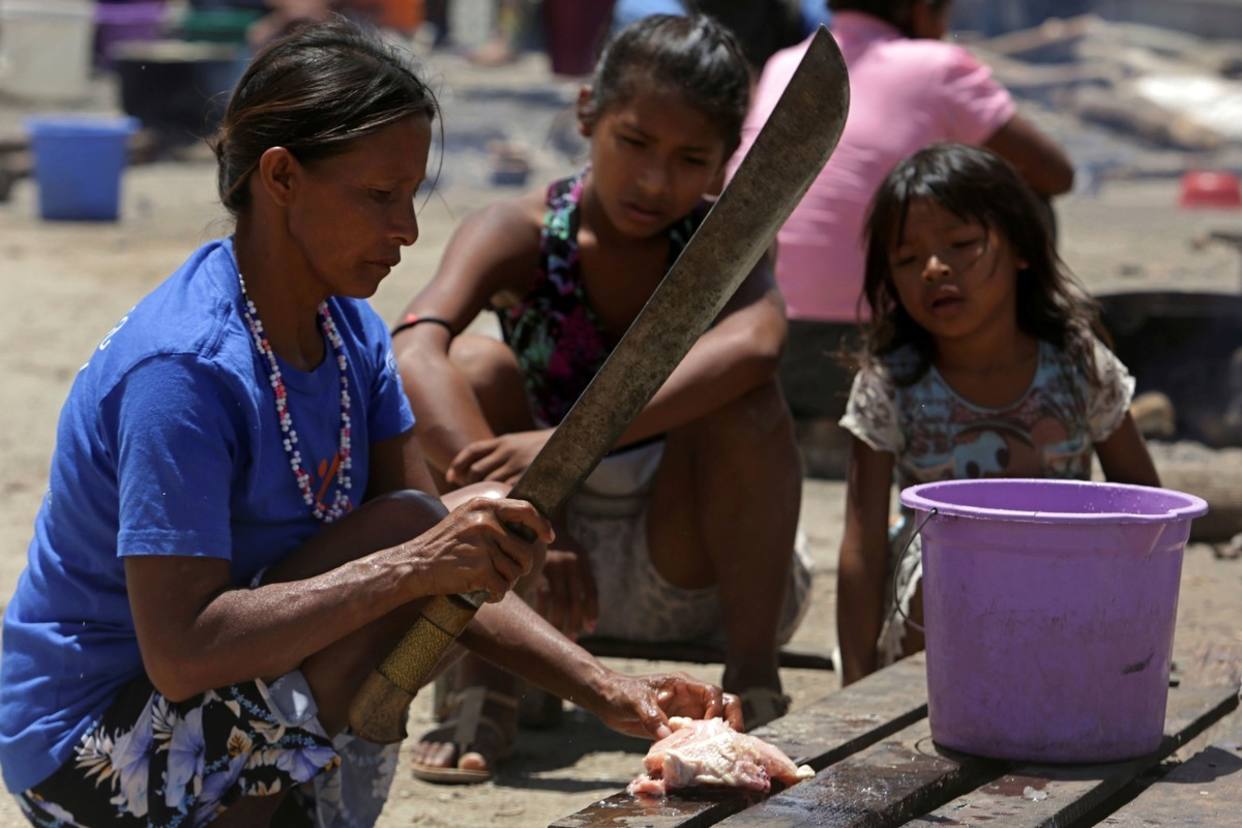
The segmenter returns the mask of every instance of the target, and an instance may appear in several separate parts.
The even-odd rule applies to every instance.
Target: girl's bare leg
[[[909,656],[925,650],[925,640],[924,633],[907,622],[902,642],[902,656]],[[909,606],[909,614],[910,620],[923,627],[923,596],[921,582],[915,593],[911,598]]]
[[[759,687],[779,690],[777,631],[789,576],[801,497],[801,470],[790,414],[774,380],[693,423],[669,434],[664,458],[655,482],[649,512],[648,536],[651,559],[658,572],[672,584],[686,589],[719,586],[727,651],[723,687],[733,693]]]

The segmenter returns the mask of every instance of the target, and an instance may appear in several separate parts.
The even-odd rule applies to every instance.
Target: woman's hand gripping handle
[[[412,543],[419,544],[434,593],[425,603],[416,622],[363,684],[350,706],[350,726],[355,733],[368,741],[383,744],[403,740],[408,707],[417,692],[430,679],[450,645],[459,637],[483,603],[500,601],[522,575],[529,573],[536,561],[536,550],[552,540],[551,526],[528,502],[475,498],[450,514],[445,520]],[[463,594],[444,594],[445,589],[471,589]]]

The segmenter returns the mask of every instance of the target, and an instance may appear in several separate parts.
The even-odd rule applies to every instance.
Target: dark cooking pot
[[[1114,341],[1114,351],[1136,378],[1138,392],[1159,391],[1171,398],[1176,409],[1177,437],[1199,441],[1213,447],[1242,446],[1242,295],[1222,293],[1165,291],[1105,294],[1096,297],[1101,306],[1104,323]]]
[[[170,142],[189,142],[210,134],[218,124],[232,89],[244,70],[247,56],[244,51],[232,45],[170,40],[120,43],[113,52],[114,66],[120,81],[122,107],[125,112],[140,119],[145,128],[159,132]]]

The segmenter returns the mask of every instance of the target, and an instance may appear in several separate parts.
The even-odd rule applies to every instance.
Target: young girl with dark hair
[[[843,680],[847,684],[898,658],[922,648],[922,637],[905,619],[921,620],[921,551],[908,520],[889,531],[891,488],[938,480],[983,477],[1090,478],[1093,455],[1110,481],[1159,486],[1156,471],[1128,410],[1135,382],[1095,333],[1096,311],[1058,259],[1039,199],[1008,163],[987,150],[958,145],[938,145],[917,153],[897,166],[881,184],[867,220],[865,296],[873,311],[842,425],[853,437],[838,581],[838,632]]]
[[[1011,96],[967,49],[945,41],[952,0],[830,0],[832,34],[840,47],[850,75],[851,101],[846,126],[835,152],[778,234],[774,269],[790,316],[789,343],[781,370],[782,387],[796,419],[820,422],[825,441],[835,435],[831,425],[841,415],[850,377],[842,367],[825,368],[833,353],[849,340],[868,310],[858,302],[864,277],[864,252],[860,243],[866,210],[882,179],[902,158],[937,142],[951,142],[986,146],[1014,164],[1028,184],[1044,197],[1068,191],[1074,172],[1063,151],[1017,112]],[[809,45],[809,40],[775,54],[763,70],[743,133],[743,150],[748,148],[772,110]]]
[[[345,729],[349,704],[367,676],[413,623],[426,597],[482,590],[490,597],[461,643],[555,693],[574,698],[615,728],[638,735],[667,735],[667,715],[724,715],[740,727],[740,709],[715,688],[675,676],[626,677],[606,669],[508,592],[536,564],[553,532],[529,503],[506,499],[495,483],[455,492],[440,503],[423,459],[384,326],[365,302],[418,234],[413,196],[425,177],[435,99],[402,57],[344,22],[303,28],[258,55],[234,91],[216,141],[221,199],[237,221],[233,236],[206,244],[117,323],[77,375],[61,414],[49,489],[38,515],[26,569],[5,612],[0,700],[0,758],[6,783],[33,824],[130,826],[314,824],[340,827],[373,825],[388,793],[398,746],[365,743]],[[510,534],[505,524],[525,526],[532,543]],[[315,813],[276,815],[279,806]]]
[[[747,109],[749,78],[745,60],[731,34],[709,18],[656,15],[635,23],[610,42],[579,102],[580,129],[590,140],[590,167],[539,192],[490,207],[466,219],[450,241],[434,281],[413,300],[393,339],[418,426],[416,433],[433,469],[452,487],[484,480],[512,481],[522,473],[597,371],[685,245],[705,213],[704,195],[717,189]],[[750,727],[786,710],[777,669],[778,644],[791,636],[806,601],[810,569],[793,552],[800,497],[800,471],[789,416],[773,376],[786,334],[782,304],[765,263],[756,269],[565,509],[533,600],[551,621],[571,636],[589,634],[652,642],[720,638],[726,646],[725,688],[743,695]],[[429,734],[415,751],[416,773],[439,782],[485,780],[514,737],[516,700],[510,679],[463,665],[445,712],[451,721]],[[498,315],[504,340],[460,334],[476,315],[489,308]],[[463,722],[464,713],[481,703],[484,715]]]

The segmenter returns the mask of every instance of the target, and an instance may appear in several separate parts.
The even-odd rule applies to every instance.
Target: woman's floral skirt
[[[395,770],[397,746],[368,745],[346,734],[330,739],[316,718],[317,710],[302,673],[295,671],[269,684],[254,680],[215,690],[178,704],[170,701],[154,690],[144,676],[124,688],[100,720],[83,736],[71,759],[46,780],[19,795],[17,800],[35,826],[152,826],[182,828],[206,825],[240,797],[272,795],[297,789],[298,805],[309,811],[318,807],[320,824],[370,825],[380,812]],[[342,791],[342,781],[366,779],[365,790]],[[338,772],[343,756],[363,766],[348,774]],[[332,801],[315,803],[316,792]]]

